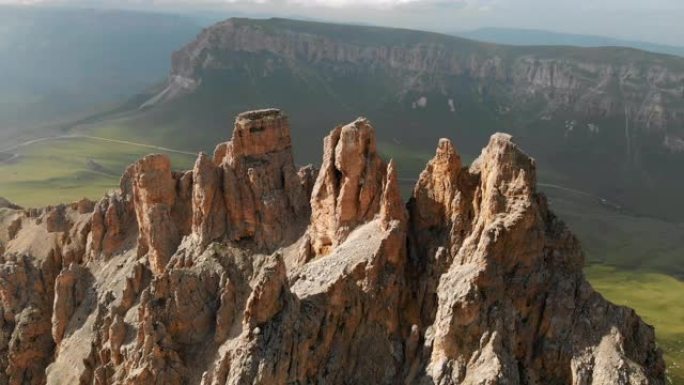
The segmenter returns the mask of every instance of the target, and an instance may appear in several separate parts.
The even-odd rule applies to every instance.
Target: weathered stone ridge
[[[507,134],[495,134],[471,167],[464,167],[452,141],[440,139],[435,156],[421,174],[407,205],[401,199],[395,161],[385,162],[377,153],[373,126],[364,117],[334,129],[324,140],[324,158],[319,173],[313,166],[295,169],[287,117],[276,109],[247,112],[237,116],[232,140],[218,145],[213,157],[201,153],[191,171],[174,172],[167,157],[151,154],[127,168],[118,190],[99,201],[28,210],[6,203],[0,213],[0,384],[190,384],[213,385],[236,384],[478,384],[665,385],[665,370],[661,354],[655,345],[654,330],[631,310],[607,303],[586,281],[582,273],[583,255],[576,238],[549,210],[544,196],[536,192],[536,164]]]

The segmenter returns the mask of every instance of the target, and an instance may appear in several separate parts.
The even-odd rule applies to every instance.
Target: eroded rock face
[[[136,215],[139,226],[138,251],[138,256],[149,255],[150,269],[156,274],[162,274],[166,264],[180,242],[180,235],[177,227],[172,219],[171,211],[176,199],[175,183],[171,171],[171,165],[168,157],[161,155],[148,155],[135,164],[133,183],[133,196]]]
[[[215,151],[214,162],[222,171],[222,191],[227,213],[227,236],[234,241],[249,240],[262,249],[272,251],[286,240],[294,240],[305,224],[309,211],[305,189],[306,179],[301,179],[294,165],[291,147],[290,131],[286,116],[278,110],[271,109],[247,112],[239,115],[236,119],[232,141],[219,145]]]
[[[324,255],[329,253],[344,240],[355,227],[370,220],[379,212],[386,172],[386,165],[377,152],[373,128],[366,119],[360,118],[350,124],[336,128],[324,140],[324,149],[323,162],[312,192],[311,202],[312,214],[309,232],[314,255]]]
[[[506,134],[496,134],[470,168],[464,167],[451,141],[440,139],[435,156],[421,174],[407,208],[401,200],[395,162],[386,163],[377,155],[372,125],[364,118],[334,129],[326,139],[322,169],[293,167],[288,122],[279,110],[260,110],[239,115],[232,140],[218,146],[213,157],[200,154],[192,171],[175,173],[164,156],[148,156],[127,169],[120,190],[96,203],[86,201],[39,210],[5,207],[0,214],[0,353],[0,384],[329,384],[664,384],[664,364],[654,341],[654,331],[631,310],[609,304],[589,286],[582,274],[583,256],[576,239],[548,209],[545,198],[536,192],[536,164]]]
[[[192,223],[192,231],[198,238],[201,245],[206,245],[210,242],[219,238],[226,232],[226,210],[221,187],[221,171],[208,156],[203,153],[199,155],[194,167],[192,177],[193,182],[192,199],[193,216]]]
[[[576,239],[548,209],[543,197],[535,192],[535,163],[504,134],[495,134],[470,169],[461,169],[449,142],[442,140],[435,157],[421,176],[412,201],[412,246],[418,266],[425,273],[418,281],[417,302],[422,305],[419,322],[428,323],[432,328],[424,354],[430,351],[425,374],[436,384],[507,383],[613,383],[617,377],[625,383],[662,383],[663,364],[653,343],[652,329],[617,307],[602,300],[590,287],[582,275],[583,256]],[[577,360],[596,363],[608,356],[612,357],[612,364],[592,367],[574,364]],[[436,282],[436,297],[429,298]],[[428,230],[436,228],[443,230],[431,234]],[[629,362],[635,365],[622,365],[617,362]]]

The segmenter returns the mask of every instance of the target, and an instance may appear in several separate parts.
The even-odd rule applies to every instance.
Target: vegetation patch
[[[73,201],[86,197],[95,200],[101,198],[107,191],[118,187],[120,177],[127,166],[150,152],[166,153],[171,159],[175,169],[188,169],[192,167],[194,156],[155,150],[131,144],[116,143],[86,138],[63,138],[37,142],[18,149],[19,156],[16,161],[9,164],[0,163],[0,195],[19,205],[26,207],[38,207],[47,205]]]

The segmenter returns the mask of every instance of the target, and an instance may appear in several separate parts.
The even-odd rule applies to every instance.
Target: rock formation
[[[312,215],[310,234],[313,250],[316,255],[325,255],[345,240],[349,233],[358,225],[370,221],[379,211],[387,167],[377,152],[373,129],[366,119],[359,119],[349,124],[336,128],[324,140],[324,151],[323,162],[316,181],[313,187],[311,201]]]
[[[311,167],[295,169],[287,119],[278,109],[247,112],[237,116],[232,140],[217,146],[213,157],[201,153],[192,171],[174,172],[165,156],[149,155],[127,169],[118,190],[98,202],[87,201],[36,210],[7,205],[0,209],[0,384],[467,384],[665,384],[665,369],[652,329],[631,310],[608,303],[588,285],[582,273],[583,255],[576,239],[548,209],[544,196],[536,192],[536,164],[505,134],[495,134],[471,167],[463,167],[452,142],[441,138],[435,155],[419,178],[408,205],[403,204],[397,180],[397,165],[379,158],[371,122],[362,118],[333,130],[324,142],[325,152],[320,172]]]
[[[161,274],[180,241],[180,235],[178,227],[172,219],[171,211],[174,206],[176,199],[175,182],[172,175],[170,160],[164,155],[149,155],[137,162],[134,167],[133,188],[134,207],[139,228],[138,247],[138,256],[148,255],[151,269],[155,274]]]
[[[232,141],[218,145],[214,154],[214,163],[222,170],[221,185],[227,213],[227,230],[233,241],[249,239],[265,250],[271,251],[296,236],[297,230],[305,225],[309,210],[304,190],[307,176],[306,172],[299,173],[294,166],[289,126],[286,118],[279,110],[269,109],[243,113],[237,117]]]

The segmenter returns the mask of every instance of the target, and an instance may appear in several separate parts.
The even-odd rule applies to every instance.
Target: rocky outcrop
[[[625,383],[653,383],[663,368],[648,328],[622,309],[608,303],[592,290],[582,276],[583,256],[576,240],[558,219],[549,212],[543,197],[535,192],[535,163],[504,134],[496,134],[470,169],[462,169],[450,142],[441,139],[437,153],[420,179],[411,202],[411,246],[416,255],[428,260],[414,260],[418,273],[417,304],[421,305],[419,322],[431,324],[432,331],[425,341],[429,343],[426,375],[439,384],[500,383],[613,383],[619,377]],[[604,354],[617,360],[607,366],[596,366],[589,370],[576,362],[599,362]],[[633,354],[638,345],[647,349]],[[443,230],[430,233],[435,228]]]
[[[220,238],[226,232],[226,207],[221,187],[222,171],[208,156],[202,153],[199,156],[195,164],[192,175],[193,186],[192,195],[193,218],[192,221],[192,233],[198,238],[200,245],[207,245],[212,241]]]
[[[279,245],[288,240],[294,240],[305,224],[309,212],[305,187],[294,165],[291,147],[290,129],[285,115],[278,110],[271,109],[247,112],[239,115],[236,119],[232,141],[217,146],[214,156],[214,162],[222,171],[222,190],[228,218],[227,232],[232,240],[237,241],[248,239],[262,249],[271,251]]]
[[[665,384],[663,358],[655,345],[654,331],[631,310],[608,303],[588,285],[582,273],[583,255],[576,239],[549,210],[544,197],[536,192],[536,164],[506,134],[495,134],[471,167],[464,167],[451,141],[441,138],[435,156],[421,174],[407,207],[401,199],[396,164],[379,158],[371,122],[362,118],[333,130],[327,138],[321,170],[293,167],[288,120],[279,110],[258,110],[238,115],[232,140],[218,146],[213,157],[200,154],[191,172],[173,172],[167,157],[147,156],[126,170],[119,190],[96,203],[87,201],[36,210],[6,207],[0,213],[0,353],[0,384],[53,384],[76,383],[115,384],[398,384]]]
[[[0,364],[0,384],[43,384],[45,380],[45,369],[54,357],[55,345],[69,330],[71,318],[87,286],[87,270],[81,267],[86,250],[86,244],[91,232],[91,219],[93,203],[85,200],[68,205],[61,205],[39,209],[24,210],[16,206],[6,207],[4,211],[0,210]]]
[[[119,195],[113,195],[103,199],[94,206],[91,221],[91,230],[86,247],[86,257],[91,260],[102,257],[106,258],[110,257],[124,248],[127,241],[127,236],[133,239],[128,239],[129,246],[136,242],[137,234],[137,222],[133,208],[132,201],[124,199]]]
[[[28,257],[16,257],[4,254],[0,271],[0,307],[2,315],[0,319],[1,332],[0,345],[0,364],[4,368],[0,375],[0,383],[7,384],[17,383],[22,384],[41,384],[44,380],[44,369],[49,364],[54,347],[51,332],[51,299],[53,291],[50,282],[59,271],[52,260],[44,261],[42,265]]]
[[[143,158],[135,164],[133,176],[133,197],[136,216],[139,226],[138,249],[138,256],[148,255],[151,269],[155,274],[163,273],[165,266],[180,242],[180,234],[178,228],[172,218],[171,212],[176,199],[175,182],[172,175],[170,160],[164,155],[151,155]]]
[[[314,255],[325,255],[345,240],[348,235],[355,227],[372,219],[380,210],[381,199],[386,178],[386,165],[377,152],[373,129],[366,119],[358,119],[352,123],[334,129],[324,140],[324,151],[323,162],[316,181],[313,187],[311,200],[312,214],[309,232],[311,239]]]
[[[67,268],[63,269],[55,279],[54,287],[55,291],[54,296],[54,301],[52,313],[52,335],[56,345],[61,342],[65,334],[68,324],[72,317],[76,308],[80,305],[84,298],[87,284],[87,274],[81,266],[72,263]]]

